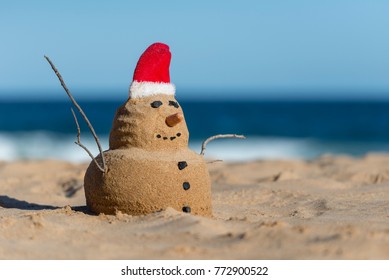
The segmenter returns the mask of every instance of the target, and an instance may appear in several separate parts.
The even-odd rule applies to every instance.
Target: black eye
[[[169,101],[169,106],[174,106],[175,108],[179,108],[179,106],[177,102],[173,101]]]
[[[152,106],[150,107],[156,108],[160,107],[163,103],[160,101],[155,101],[150,104]]]

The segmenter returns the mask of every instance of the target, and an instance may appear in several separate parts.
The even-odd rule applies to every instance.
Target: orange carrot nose
[[[176,113],[171,115],[165,118],[167,119],[165,120],[166,124],[170,127],[173,127],[179,123],[183,120],[183,114],[181,113]]]

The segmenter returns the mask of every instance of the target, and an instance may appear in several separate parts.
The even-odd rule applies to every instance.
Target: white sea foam
[[[89,161],[89,157],[81,148],[74,144],[77,137],[66,134],[59,134],[41,131],[37,131],[35,132],[0,133],[0,160],[36,159],[54,159],[65,160],[75,162]],[[81,139],[83,144],[87,146],[93,154],[97,154],[98,150],[92,137],[86,136]],[[103,137],[102,142],[103,146],[108,147],[107,137]]]
[[[231,139],[229,140],[225,139],[215,140],[207,145],[206,154],[207,157],[233,161],[242,161],[258,159],[275,159],[306,158],[315,156],[318,152],[311,140],[301,139],[275,138],[252,137],[245,139]],[[201,142],[195,142],[189,146],[193,149],[200,152]]]
[[[206,153],[206,157],[228,161],[240,161],[260,159],[276,159],[313,158],[325,153],[362,155],[362,154],[373,151],[389,151],[389,145],[380,143],[360,143],[320,141],[309,139],[301,139],[274,137],[249,137],[246,139],[220,139],[210,142],[207,146]],[[91,161],[89,157],[81,148],[74,144],[77,135],[61,134],[43,131],[35,131],[32,132],[0,133],[0,160],[39,159],[53,159],[64,160],[74,162],[86,162]],[[98,155],[98,150],[93,138],[88,135],[82,135],[82,142],[94,155]],[[190,141],[190,148],[197,152],[201,151],[201,141]],[[100,138],[103,149],[108,149],[108,136],[103,134]]]

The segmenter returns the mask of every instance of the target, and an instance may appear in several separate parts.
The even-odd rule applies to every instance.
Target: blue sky
[[[177,95],[182,91],[194,98],[214,93],[217,98],[246,96],[251,98],[275,96],[279,93],[288,94],[305,94],[315,98],[326,94],[343,97],[366,96],[389,97],[389,1],[372,0],[280,1],[230,1],[226,0],[202,1],[120,1],[116,0],[106,1],[21,1],[0,1],[0,97],[36,94],[50,97],[53,91],[61,90],[55,76],[43,58],[44,54],[48,55],[59,69],[71,89],[92,98],[94,92],[101,97],[110,98],[126,93],[132,78],[133,70],[140,55],[149,44],[159,41],[169,44],[172,52],[171,78],[177,87]]]

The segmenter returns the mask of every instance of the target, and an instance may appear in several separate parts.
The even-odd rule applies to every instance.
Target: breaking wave
[[[260,159],[307,159],[314,158],[323,154],[348,154],[358,156],[364,155],[369,152],[389,152],[389,144],[378,142],[355,142],[327,141],[311,139],[297,138],[271,137],[261,137],[255,136],[244,139],[220,139],[210,142],[207,146],[206,157],[228,161],[242,161]],[[29,132],[0,132],[0,160],[7,160],[5,161],[28,159],[51,159],[64,160],[72,162],[86,162],[90,161],[89,157],[81,148],[74,144],[77,135],[71,134],[50,132],[46,131],[31,131]],[[95,155],[99,153],[93,138],[85,134],[81,140],[84,145]],[[201,141],[196,140],[190,142],[190,148],[197,152],[201,150]],[[108,149],[108,135],[102,135],[100,138],[103,149]]]

